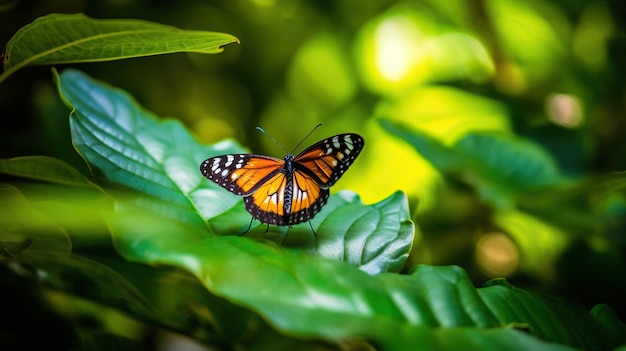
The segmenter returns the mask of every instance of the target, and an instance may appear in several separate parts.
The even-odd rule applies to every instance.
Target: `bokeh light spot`
[[[476,261],[480,269],[488,276],[492,278],[499,277],[506,277],[515,272],[519,265],[519,251],[517,247],[510,237],[505,234],[497,232],[491,232],[480,237],[475,247]]]
[[[573,128],[578,126],[581,124],[583,117],[579,100],[574,96],[562,94],[554,94],[549,96],[548,97],[546,103],[546,110],[548,116],[551,121],[558,125],[569,128]]]
[[[398,82],[409,74],[416,62],[420,60],[421,51],[418,45],[419,40],[422,35],[416,25],[409,18],[402,16],[396,16],[382,22],[375,31],[375,43],[376,47],[375,58],[375,64],[383,79],[392,82]]]

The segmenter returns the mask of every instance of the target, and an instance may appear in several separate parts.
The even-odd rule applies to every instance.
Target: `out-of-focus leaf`
[[[33,205],[16,187],[2,183],[0,187],[0,229],[0,255],[16,256],[26,250],[68,252],[71,250],[72,244],[67,234],[56,225],[54,219],[38,211]]]
[[[420,130],[445,146],[450,146],[465,134],[477,131],[496,131],[507,132],[511,130],[507,106],[499,101],[448,86],[427,85],[415,87],[399,96],[388,97],[377,103],[374,113],[375,117],[400,123],[402,132],[408,133],[412,130]],[[427,212],[438,200],[437,188],[441,181],[441,175],[433,167],[426,158],[419,155],[407,144],[389,134],[377,119],[369,119],[362,129],[363,133],[369,137],[367,151],[361,157],[361,162],[352,166],[352,170],[345,175],[345,181],[367,201],[378,198],[382,195],[402,188],[410,199],[419,199],[418,212]],[[385,167],[381,167],[379,162],[385,159]],[[389,176],[393,174],[393,182],[389,181]]]
[[[134,203],[170,218],[200,228],[199,237],[214,234],[241,234],[245,229],[250,216],[242,207],[240,198],[229,193],[203,177],[199,171],[199,165],[206,158],[219,154],[243,152],[242,148],[228,142],[209,147],[200,146],[179,123],[170,120],[161,122],[143,110],[126,94],[98,84],[82,74],[71,70],[63,73],[60,78],[60,86],[63,96],[74,109],[70,123],[76,147],[86,160],[109,181],[140,191],[134,198]],[[388,199],[373,206],[364,206],[356,196],[344,195],[332,200],[311,223],[320,236],[314,237],[307,222],[297,226],[293,230],[278,236],[285,246],[301,251],[306,251],[352,263],[373,274],[390,270],[399,272],[408,256],[414,235],[414,227],[409,218],[407,202],[403,194],[397,193]],[[271,239],[277,236],[261,234]]]
[[[425,133],[407,128],[405,125],[387,120],[381,120],[380,123],[386,131],[406,141],[438,169],[442,172],[457,172],[469,166],[470,161],[464,158],[456,152],[447,147],[439,141]]]
[[[75,186],[94,187],[86,179],[83,175],[74,168],[61,160],[45,156],[26,156],[24,157],[18,157],[10,159],[0,159],[0,173],[21,177],[39,180],[54,183]]]
[[[55,311],[47,304],[37,281],[32,278],[32,272],[11,260],[1,259],[0,264],[0,297],[10,311],[10,318],[3,318],[0,322],[0,329],[2,333],[0,340],[0,349],[5,350],[25,350],[50,349],[63,350],[74,349],[79,341],[79,336],[73,325],[65,318]]]
[[[35,180],[39,182],[14,182],[18,196],[7,196],[9,209],[3,212],[2,221],[6,224],[3,228],[14,228],[15,232],[11,235],[24,239],[24,243],[36,240],[31,247],[37,249],[54,249],[55,245],[40,240],[54,233],[61,231],[68,242],[67,248],[106,242],[110,243],[110,237],[101,214],[112,210],[112,204],[109,197],[74,168],[63,161],[45,156],[28,156],[9,159],[0,159],[0,173],[19,178]]]
[[[489,131],[507,133],[511,131],[510,113],[508,107],[502,102],[453,87],[436,85],[415,88],[402,97],[385,99],[377,106],[376,116],[406,125],[412,130],[421,130],[435,137],[446,145],[450,145],[457,141],[466,134]]]
[[[591,313],[579,305],[567,300],[539,294],[514,287],[503,279],[495,279],[487,283],[484,288],[478,290],[479,295],[501,323],[524,323],[530,327],[530,332],[544,340],[566,344],[579,349],[612,349],[619,345],[626,343],[626,326],[617,318],[612,310],[604,305],[597,305]],[[611,327],[607,328],[608,323]]]
[[[0,83],[16,70],[26,66],[102,61],[162,54],[180,52],[193,52],[210,54],[222,52],[225,45],[238,42],[237,38],[229,34],[200,31],[190,31],[146,21],[125,19],[111,19],[103,20],[93,19],[80,14],[51,14],[37,19],[32,23],[19,30],[7,44],[3,61],[4,71],[0,78]]]
[[[99,263],[84,257],[67,253],[58,253],[39,252],[35,253],[26,253],[19,256],[18,261],[23,264],[39,269],[39,273],[48,287],[58,290],[88,298],[92,300],[114,306],[142,317],[150,316],[152,306],[148,306],[140,292],[129,282],[122,278],[118,273]]]
[[[443,173],[463,178],[467,182],[475,186],[481,197],[497,207],[508,208],[526,191],[537,190],[558,184],[564,180],[554,161],[547,152],[529,141],[503,134],[495,133],[479,133],[469,134],[463,137],[451,147],[446,147],[440,142],[422,132],[408,128],[403,124],[384,120],[380,122],[386,130],[408,142],[422,155],[432,163]]]
[[[429,328],[400,326],[393,334],[393,338],[388,338],[382,341],[383,349],[390,350],[404,350],[408,348],[438,350],[473,350],[477,351],[490,350],[496,351],[501,350],[539,350],[562,351],[574,351],[574,348],[554,343],[545,342],[523,332],[508,328],[489,329],[461,327],[431,329]]]
[[[474,133],[461,138],[454,146],[454,150],[463,156],[468,157],[478,163],[473,171],[482,173],[481,178],[487,179],[491,178],[502,187],[517,187],[521,191],[553,185],[563,179],[554,160],[546,151],[536,144],[524,139],[503,134],[489,133]]]
[[[231,345],[241,339],[245,339],[245,335],[263,327],[263,323],[250,312],[212,295],[191,275],[179,270],[164,267],[160,269],[126,262],[115,256],[92,255],[95,259],[74,254],[35,252],[30,252],[17,258],[18,262],[34,269],[46,287],[63,293],[77,296],[92,302],[115,308],[128,314],[136,319],[180,331],[201,340],[218,345]]]
[[[495,210],[493,216],[493,223],[505,231],[514,240],[522,254],[523,259],[520,263],[520,269],[527,274],[534,276],[539,276],[544,275],[544,279],[549,279],[554,269],[553,265],[566,248],[570,238],[568,234],[550,222],[544,221],[529,214],[513,208]]]
[[[521,2],[505,0],[493,0],[485,4],[485,9],[495,30],[499,44],[513,60],[510,64],[515,66],[509,70],[519,70],[522,75],[504,74],[499,86],[508,92],[519,93],[538,84],[547,84],[554,76],[555,72],[564,72],[558,69],[567,59],[567,43],[571,40],[569,24],[565,16],[558,7],[547,1],[537,1]],[[536,49],[528,50],[529,46]]]

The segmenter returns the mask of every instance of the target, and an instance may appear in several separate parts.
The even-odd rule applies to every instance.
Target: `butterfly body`
[[[235,154],[218,156],[207,159],[200,166],[201,174],[236,195],[243,196],[246,209],[253,217],[263,223],[281,226],[289,226],[310,220],[318,213],[328,200],[330,187],[339,179],[359,154],[364,144],[363,138],[356,134],[341,134],[326,139],[314,144],[296,156],[288,154],[282,159],[262,155],[248,154]]]

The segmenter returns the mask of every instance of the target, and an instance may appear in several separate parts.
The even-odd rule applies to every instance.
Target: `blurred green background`
[[[380,118],[403,123],[450,146],[469,132],[497,131],[535,142],[553,156],[564,175],[575,180],[592,180],[607,173],[626,169],[626,37],[624,33],[626,3],[620,0],[604,1],[431,0],[415,1],[315,1],[267,0],[179,1],[87,0],[0,1],[0,40],[4,45],[19,28],[48,13],[84,13],[93,18],[138,18],[189,29],[225,32],[237,36],[242,44],[228,46],[220,55],[180,54],[110,62],[73,65],[95,77],[131,92],[142,105],[160,116],[180,118],[205,144],[232,137],[255,152],[282,157],[283,151],[254,129],[260,126],[290,149],[319,122],[324,124],[305,144],[342,132],[355,132],[365,136],[366,146],[361,156],[333,190],[352,189],[367,203],[378,202],[399,188],[408,194],[414,220],[421,229],[409,264],[458,264],[467,270],[477,285],[493,277],[506,277],[518,286],[568,296],[589,306],[606,301],[626,317],[626,214],[624,196],[576,196],[584,211],[593,212],[593,224],[579,228],[573,218],[561,217],[562,226],[521,211],[495,211],[464,184],[443,176],[411,147],[380,128]],[[84,164],[71,148],[66,107],[59,103],[48,66],[22,70],[0,85],[0,157],[42,154],[61,158],[86,171]]]

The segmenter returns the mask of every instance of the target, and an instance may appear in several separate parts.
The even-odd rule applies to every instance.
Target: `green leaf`
[[[12,243],[6,252],[15,254],[25,249],[68,252],[73,248],[85,246],[105,244],[110,246],[111,240],[103,215],[112,211],[112,200],[96,187],[88,183],[83,179],[73,186],[64,178],[53,175],[48,179],[57,184],[18,181],[8,184],[0,185],[0,192],[4,201],[0,203],[0,207],[4,207],[0,214],[0,241]],[[25,178],[32,178],[29,172],[20,172]],[[23,243],[16,247],[16,243]]]
[[[204,148],[193,139],[179,122],[172,120],[160,121],[142,109],[127,94],[101,85],[79,72],[67,69],[60,77],[60,90],[65,99],[74,109],[70,121],[74,143],[80,153],[96,171],[109,181],[137,190],[132,203],[184,224],[196,227],[197,237],[213,234],[241,234],[249,223],[250,216],[243,208],[241,199],[204,178],[199,171],[199,164],[206,158],[220,154],[245,152],[242,148],[231,142],[225,142]],[[332,196],[329,202],[311,223],[319,236],[313,236],[307,222],[288,231],[284,228],[272,230],[269,234],[261,233],[265,226],[260,226],[247,235],[272,240],[296,251],[304,251],[352,263],[373,274],[385,271],[399,271],[404,265],[413,240],[414,227],[409,218],[407,200],[403,194],[398,193],[375,205],[364,206],[356,196],[345,193]],[[131,240],[143,240],[142,236],[133,236]]]
[[[410,251],[415,231],[414,225],[409,218],[408,202],[405,193],[397,192],[386,199],[370,206],[362,204],[357,196],[350,192],[344,191],[330,198],[324,210],[312,220],[313,226],[318,228],[318,234],[316,238],[315,249],[320,256],[350,263],[371,274],[376,274],[382,272],[398,272],[402,269]]]
[[[26,156],[24,157],[18,157],[10,159],[0,159],[0,173],[54,183],[66,185],[85,187],[93,187],[82,174],[74,168],[63,161],[45,156]]]
[[[605,305],[597,305],[590,313],[581,306],[570,301],[547,296],[517,288],[511,285],[503,279],[496,279],[486,283],[484,288],[478,290],[479,294],[490,309],[502,323],[523,323],[529,325],[531,333],[544,340],[562,343],[581,349],[612,349],[619,345],[626,343],[626,327],[609,307]]]
[[[442,142],[437,140],[433,137],[423,132],[415,130],[402,123],[385,119],[381,119],[380,124],[386,131],[402,139],[408,143],[437,168],[444,173],[460,172],[463,169],[469,166],[469,161],[443,144]]]
[[[41,212],[14,186],[6,184],[0,184],[0,226],[0,256],[15,256],[26,250],[70,252],[72,245],[67,234],[57,226],[54,219]]]
[[[555,161],[546,151],[531,141],[500,133],[467,134],[454,145],[453,149],[464,156],[471,158],[476,164],[474,171],[479,172],[482,179],[488,179],[499,184],[503,187],[515,186],[521,191],[549,186],[555,184],[562,179]]]
[[[93,169],[96,176],[139,191],[134,201],[159,214],[195,226],[206,228],[205,218],[211,218],[228,210],[239,200],[233,196],[224,196],[224,190],[204,178],[199,171],[199,165],[202,160],[220,153],[242,152],[242,148],[231,142],[226,142],[210,147],[203,147],[188,133],[180,122],[172,119],[161,121],[143,109],[127,94],[96,83],[80,72],[67,69],[60,77],[59,85],[61,94],[74,110],[69,121],[75,147]]]
[[[420,131],[414,130],[401,123],[382,119],[381,124],[387,131],[405,140],[444,174],[461,178],[476,188],[483,199],[500,208],[510,208],[515,201],[526,192],[543,190],[549,187],[563,182],[564,180],[553,158],[544,150],[532,142],[502,133],[476,133],[465,135],[451,147],[447,147],[437,140]]]
[[[457,267],[442,267],[420,266],[409,276],[387,273],[372,276],[343,263],[286,251],[272,245],[260,245],[256,242],[240,236],[212,237],[193,240],[148,240],[145,227],[138,225],[127,216],[117,216],[113,223],[114,233],[127,233],[123,237],[144,236],[139,250],[129,245],[120,245],[129,259],[156,265],[170,264],[189,270],[215,294],[257,312],[279,329],[290,334],[314,336],[332,340],[341,340],[359,335],[388,350],[400,350],[417,347],[452,350],[480,349],[493,343],[492,349],[500,349],[503,345],[512,350],[528,349],[529,345],[550,349],[569,349],[558,345],[551,345],[517,331],[495,330],[506,324],[526,325],[530,321],[524,316],[514,319],[499,317],[492,309],[498,308],[497,313],[513,313],[509,296],[496,296],[490,301],[495,307],[485,304],[480,291],[491,287],[476,290],[463,270]],[[532,313],[553,313],[558,321],[538,326],[547,329],[537,335],[566,333],[567,321],[578,316],[579,310],[571,315],[560,309],[558,299],[554,304],[538,299],[536,304],[532,301],[525,301],[525,308]],[[147,231],[154,237],[165,238],[169,235],[188,235],[170,220],[151,223]],[[623,336],[612,335],[611,331],[598,324],[597,329],[617,340],[622,340]],[[596,335],[582,334],[592,342]],[[513,339],[517,343],[507,343],[508,338]]]
[[[271,240],[283,247],[296,251],[306,252],[335,260],[347,262],[371,274],[383,272],[397,272],[402,269],[410,251],[415,231],[414,225],[408,217],[408,203],[404,193],[397,192],[381,202],[371,205],[362,204],[357,194],[347,191],[343,191],[330,197],[324,209],[310,222],[317,234],[312,236],[308,224],[300,225],[288,230],[277,228],[265,232],[265,226],[261,225],[247,233],[248,237]],[[249,222],[250,215],[243,209],[243,205],[237,205],[229,212],[209,220],[212,228],[222,233],[242,232],[242,228],[236,224]]]
[[[112,204],[109,198],[94,184],[74,168],[63,161],[54,158],[43,156],[28,156],[9,159],[0,159],[0,172],[11,176],[39,181],[37,182],[13,182],[17,193],[21,192],[20,197],[12,197],[10,202],[11,211],[5,211],[6,216],[5,223],[12,223],[11,227],[18,231],[32,232],[33,228],[38,228],[34,248],[54,248],[54,245],[37,243],[44,237],[60,230],[68,241],[67,250],[71,247],[78,247],[100,243],[110,243],[110,238],[102,214],[112,211]],[[21,197],[24,201],[17,201]],[[33,239],[31,232],[29,239]]]
[[[443,328],[435,329],[403,326],[393,332],[393,338],[386,338],[380,343],[385,350],[423,349],[430,350],[461,350],[466,351],[471,350],[480,351],[491,350],[495,351],[506,350],[539,350],[562,351],[571,351],[576,349],[567,346],[546,342],[520,331],[506,328],[492,329],[468,328],[464,327],[454,328]]]
[[[103,20],[93,19],[80,14],[51,14],[39,18],[19,30],[7,44],[3,61],[4,72],[0,77],[0,83],[16,70],[28,66],[103,61],[180,52],[190,52],[210,54],[222,52],[225,45],[240,42],[237,38],[229,34],[201,31],[181,30],[177,28],[147,21],[124,19],[109,19]]]
[[[53,290],[77,296],[97,304],[113,307],[137,319],[175,330],[183,331],[200,340],[225,345],[233,344],[257,328],[262,327],[262,323],[259,318],[243,308],[235,306],[210,294],[194,277],[187,273],[176,269],[164,268],[157,269],[146,266],[131,264],[114,255],[104,256],[90,254],[91,258],[75,254],[44,252],[29,252],[18,257],[16,262],[35,269],[44,286]]]

